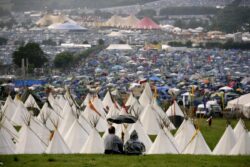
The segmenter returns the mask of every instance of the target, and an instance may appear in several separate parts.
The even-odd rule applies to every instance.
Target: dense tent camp
[[[55,23],[49,26],[48,25],[48,29],[53,30],[60,30],[75,31],[84,31],[88,30],[86,28],[79,25],[75,23],[69,22],[65,22],[67,23]]]
[[[137,16],[131,15],[130,15],[126,17],[122,17],[117,15],[113,15],[110,19],[105,22],[104,25],[110,27],[126,28],[136,28],[137,23],[138,25],[139,19],[135,17]]]
[[[136,27],[138,29],[160,29],[160,26],[157,24],[151,19],[147,17],[144,17],[143,19],[139,21]]]
[[[56,23],[62,23],[69,22],[74,23],[74,21],[70,19],[65,16],[61,15],[57,15],[45,14],[42,18],[37,21],[36,24],[37,26],[42,27],[49,26]]]

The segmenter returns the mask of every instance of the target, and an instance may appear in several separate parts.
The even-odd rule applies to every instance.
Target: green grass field
[[[250,167],[250,156],[219,156],[197,155],[152,155],[136,156],[114,155],[91,155],[81,154],[59,155],[51,155],[43,154],[41,155],[0,155],[0,166],[13,167],[25,166],[26,167],[33,166],[40,167],[45,167],[49,166],[54,167],[75,166],[90,167],[95,166],[122,167],[126,167],[130,166],[132,167],[165,166],[163,167],[171,166],[175,167],[182,166],[180,167],[191,166],[218,167],[222,166],[243,167]],[[203,135],[209,146],[213,150],[223,133],[226,127],[226,119],[214,119],[213,122],[212,127],[208,127],[207,123],[205,119],[199,120],[199,125]],[[250,120],[245,120],[246,127],[250,130]],[[230,120],[233,128],[236,124],[238,120]]]

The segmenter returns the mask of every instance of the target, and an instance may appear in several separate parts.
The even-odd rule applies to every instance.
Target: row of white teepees
[[[42,153],[55,154],[61,153],[66,154],[72,153],[95,154],[104,154],[104,138],[107,134],[108,125],[107,118],[117,115],[123,115],[130,114],[138,118],[137,122],[133,124],[113,124],[116,129],[116,133],[119,137],[123,131],[125,134],[125,143],[129,138],[130,134],[135,130],[137,131],[139,138],[146,146],[146,154],[203,154],[226,155],[250,155],[250,136],[244,125],[244,123],[241,118],[234,129],[228,124],[223,135],[212,152],[199,129],[195,129],[191,119],[185,119],[173,137],[172,133],[169,131],[176,128],[168,118],[173,113],[171,108],[176,108],[174,113],[181,116],[185,116],[176,102],[165,112],[161,109],[151,91],[150,87],[147,83],[144,90],[138,101],[131,93],[126,103],[127,109],[120,106],[113,98],[108,91],[103,101],[96,96],[88,95],[81,106],[79,107],[68,91],[65,95],[54,96],[50,94],[46,103],[40,108],[36,103],[35,99],[31,94],[23,104],[16,96],[14,100],[9,96],[1,108],[0,117],[0,154],[40,154]],[[26,108],[31,107],[39,109],[39,113],[36,117]],[[150,139],[149,135],[157,135],[154,141]],[[13,126],[22,126],[18,132]],[[102,137],[99,132],[104,132]]]

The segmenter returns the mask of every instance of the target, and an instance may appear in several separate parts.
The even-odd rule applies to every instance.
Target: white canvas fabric
[[[194,126],[190,120],[184,120],[183,122],[175,134],[175,137],[174,137],[180,152],[182,152],[185,148],[191,139],[193,135],[195,132],[196,131]]]
[[[238,139],[235,145],[230,152],[230,155],[250,155],[250,137],[247,131],[245,130]]]
[[[22,126],[24,123],[24,116],[29,114],[29,112],[22,102],[19,99],[17,102],[16,100],[17,107],[14,113],[14,114],[11,119],[12,124],[16,126]]]
[[[35,100],[33,96],[30,94],[26,100],[24,104],[26,108],[28,107],[32,107],[36,108],[40,110],[40,109]]]
[[[187,145],[182,153],[185,154],[211,154],[211,151],[202,135],[200,131],[198,129],[193,135],[191,139],[188,143]]]
[[[213,154],[218,155],[228,155],[236,143],[236,138],[233,130],[231,126],[232,125],[228,125],[224,133],[217,144],[213,151]]]
[[[168,117],[173,116],[179,116],[184,117],[184,115],[182,111],[176,101],[174,101],[174,103],[170,106],[166,112],[166,113]]]
[[[17,138],[13,132],[12,134],[12,129],[8,127],[12,126],[10,124],[9,122],[8,124],[8,120],[4,117],[3,118],[3,113],[0,113],[1,114],[0,127],[0,154],[14,154],[15,144],[14,146],[13,139]]]
[[[80,153],[93,154],[103,154],[104,152],[104,142],[100,135],[99,134],[96,129],[93,128],[88,138],[80,152]]]
[[[22,130],[19,136],[18,142],[16,143],[16,147],[15,152],[18,154],[39,154],[44,153],[46,146],[38,136],[29,126],[25,125],[23,125]]]
[[[67,133],[64,138],[72,153],[80,153],[80,151],[83,146],[87,140],[88,136],[88,132],[84,129],[77,119],[76,119],[72,125],[69,129]]]
[[[49,145],[46,150],[46,153],[53,154],[67,154],[71,153],[71,152],[68,146],[64,140],[60,133],[57,129],[55,129],[52,140],[50,141]]]
[[[102,103],[105,109],[106,108],[108,107],[110,109],[113,105],[112,97],[111,96],[109,91],[107,91],[107,92],[102,102]]]
[[[3,111],[5,116],[6,116],[10,121],[15,112],[16,108],[17,107],[15,103],[12,99],[11,96],[8,96],[3,107],[2,106],[2,111]]]
[[[244,131],[245,133],[245,127],[244,123],[242,119],[239,119],[239,120],[234,129],[235,137],[237,138],[241,136]]]
[[[172,142],[170,138],[163,130],[164,129],[161,129],[156,138],[148,153],[149,154],[178,154],[178,151],[176,147]]]
[[[159,117],[158,113],[154,110],[150,104],[148,104],[145,108],[140,118],[142,124],[144,129],[145,130],[147,134],[152,135],[156,135],[158,134],[160,130],[159,121],[158,122],[159,118]]]

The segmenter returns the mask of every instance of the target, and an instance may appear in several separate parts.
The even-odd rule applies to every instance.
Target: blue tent
[[[151,81],[155,81],[162,82],[162,79],[156,76],[152,76],[148,79]]]
[[[41,80],[16,80],[12,83],[14,83],[16,87],[33,86],[31,85],[44,85],[48,82]]]

